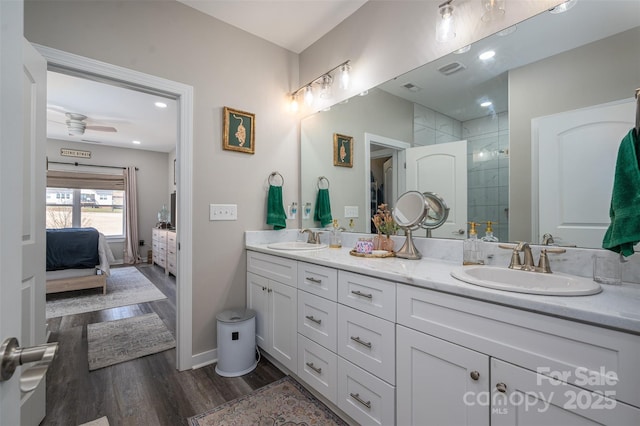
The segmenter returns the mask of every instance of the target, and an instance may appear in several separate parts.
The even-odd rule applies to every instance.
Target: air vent
[[[463,70],[467,68],[462,64],[458,62],[452,62],[439,68],[438,71],[442,73],[447,76]]]
[[[411,83],[408,83],[401,86],[412,92],[417,92],[421,90],[422,88]]]

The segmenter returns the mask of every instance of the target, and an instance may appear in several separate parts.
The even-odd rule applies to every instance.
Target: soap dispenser
[[[480,239],[485,242],[498,242],[499,240],[498,238],[494,236],[493,232],[492,225],[498,223],[496,222],[488,221],[483,223],[487,224],[486,225],[485,236],[484,236]]]
[[[329,243],[330,248],[340,248],[342,247],[341,240],[343,228],[340,228],[338,223],[338,219],[333,219],[333,226],[330,232],[330,245]]]
[[[480,265],[484,264],[484,256],[482,244],[482,241],[477,238],[476,222],[469,222],[470,226],[469,234],[467,239],[463,241],[463,265]]]

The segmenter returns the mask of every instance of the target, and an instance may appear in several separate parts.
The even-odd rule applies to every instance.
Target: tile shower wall
[[[508,116],[507,112],[462,122],[418,104],[414,104],[414,146],[432,145],[466,139],[468,143],[468,220],[478,222],[492,221],[498,223],[493,227],[494,234],[501,241],[508,241],[508,194],[509,160],[508,156],[509,142]],[[479,230],[479,236],[484,236],[484,225]]]

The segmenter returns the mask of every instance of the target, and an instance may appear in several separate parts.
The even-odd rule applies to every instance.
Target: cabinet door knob
[[[475,381],[479,380],[480,374],[479,372],[474,370],[470,373],[470,377]]]
[[[507,387],[508,386],[504,383],[500,382],[501,383],[497,383],[496,386],[497,391],[501,392],[502,393],[506,393]]]
[[[262,291],[265,291],[267,288],[268,287],[264,286],[262,287]]]

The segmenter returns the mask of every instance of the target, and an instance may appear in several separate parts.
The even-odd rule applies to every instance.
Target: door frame
[[[391,150],[393,161],[393,166],[397,177],[400,172],[399,163],[402,163],[398,158],[397,153],[411,147],[410,143],[382,136],[366,132],[364,133],[364,153],[365,163],[364,168],[365,186],[364,190],[365,196],[365,233],[371,233],[371,215],[370,211],[371,197],[370,190],[371,186],[370,182],[371,166],[370,162],[371,158],[371,144],[384,146]],[[400,179],[396,179],[396,182],[400,183]],[[399,192],[401,192],[399,187]]]
[[[176,98],[178,111],[178,138],[176,150],[178,181],[177,179],[177,208],[180,213],[177,224],[178,234],[178,274],[176,278],[177,309],[176,346],[176,368],[181,371],[193,368],[192,337],[192,249],[193,231],[192,227],[193,183],[192,165],[193,161],[193,87],[185,84],[66,52],[37,44],[32,44],[47,61],[48,65],[121,82],[127,85],[158,91]]]

